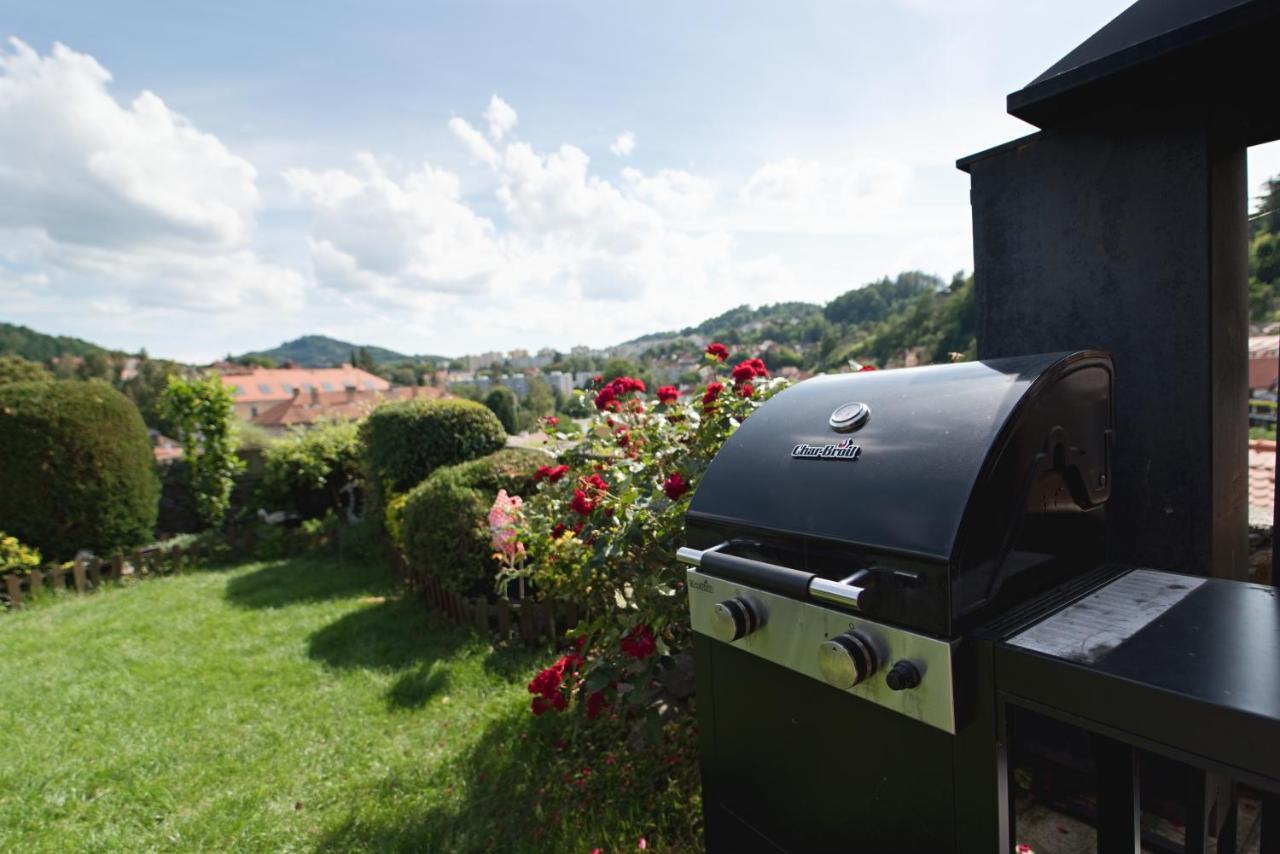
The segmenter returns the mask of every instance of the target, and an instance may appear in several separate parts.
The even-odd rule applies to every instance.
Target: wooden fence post
[[[109,576],[113,581],[120,582],[123,578],[123,571],[124,559],[122,553],[116,552],[111,559],[111,566]]]
[[[13,574],[5,574],[4,579],[10,608],[20,608],[22,604],[21,578]]]
[[[40,570],[36,569],[30,571],[28,576],[29,586],[29,593],[32,597],[38,594],[43,590],[43,575]]]
[[[60,592],[64,590],[66,585],[64,575],[64,571],[60,565],[55,564],[50,567],[49,576],[52,586],[56,591]]]
[[[79,558],[75,558],[72,568],[73,574],[73,580],[75,588],[78,593],[85,593],[88,586],[85,572],[85,562]]]
[[[101,587],[102,583],[101,567],[102,563],[101,559],[95,556],[88,561],[87,571],[89,580],[94,590]]]
[[[498,631],[500,640],[505,641],[509,638],[510,630],[510,606],[508,602],[505,598],[500,598],[496,604],[497,615]]]

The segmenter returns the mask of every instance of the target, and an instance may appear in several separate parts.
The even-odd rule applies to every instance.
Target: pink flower
[[[518,496],[509,496],[505,489],[500,489],[489,512],[488,521],[491,534],[491,546],[510,561],[524,552],[524,545],[519,542],[516,527],[522,519],[522,510],[523,500]]]

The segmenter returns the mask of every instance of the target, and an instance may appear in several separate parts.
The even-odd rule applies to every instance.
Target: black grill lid
[[[767,402],[730,437],[702,478],[690,507],[689,521],[825,539],[944,561],[953,555],[967,507],[984,470],[1004,442],[1024,403],[1081,365],[1107,359],[1103,354],[1080,351],[905,369],[823,376],[800,383]],[[850,412],[848,404],[866,405],[865,421],[850,432],[837,432]]]

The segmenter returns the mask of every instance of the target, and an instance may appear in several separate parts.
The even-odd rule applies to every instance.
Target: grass
[[[163,578],[0,616],[0,757],[0,851],[207,850],[458,851],[635,850],[639,836],[648,836],[650,849],[682,849],[695,846],[697,798],[690,773],[653,773],[643,756],[601,754],[600,771],[582,773],[579,749],[565,745],[576,722],[530,717],[525,684],[550,650],[494,649],[484,640],[434,621],[420,603],[398,596],[398,586],[385,570],[313,557]]]

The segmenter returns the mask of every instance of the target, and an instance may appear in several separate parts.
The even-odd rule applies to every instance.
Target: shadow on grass
[[[534,718],[523,704],[491,720],[472,745],[442,765],[399,770],[352,798],[352,812],[322,836],[315,847],[323,852],[370,851],[528,852],[609,850],[634,851],[643,837],[649,848],[665,851],[701,851],[700,792],[692,729],[683,744],[627,748],[627,724],[603,720],[588,724],[574,711]],[[368,805],[404,804],[396,814]],[[669,758],[674,750],[683,758],[674,764]],[[577,729],[576,747],[567,745]]]
[[[296,604],[318,602],[364,595],[388,595],[397,589],[396,581],[390,569],[375,563],[342,562],[334,558],[318,557],[299,557],[265,564],[261,569],[230,579],[226,587],[226,598],[234,605],[247,608],[278,608]]]

